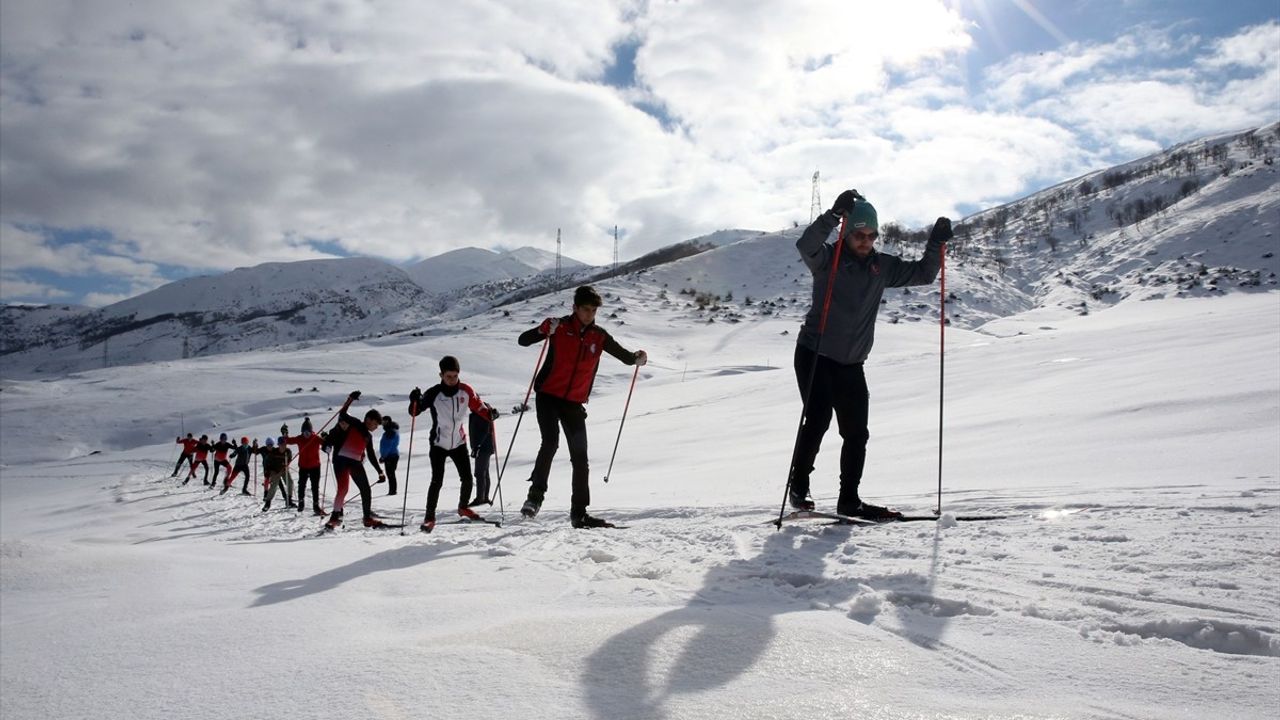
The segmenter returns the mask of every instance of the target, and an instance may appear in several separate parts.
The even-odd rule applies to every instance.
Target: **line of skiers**
[[[229,442],[225,432],[212,444],[207,435],[176,439],[184,448],[171,477],[176,477],[185,462],[189,465],[185,485],[203,468],[203,482],[213,489],[223,466],[228,470],[221,493],[227,492],[238,475],[245,474],[242,494],[248,494],[251,457],[262,457],[266,492],[263,510],[268,511],[277,488],[293,506],[293,482],[288,470],[294,456],[287,446],[298,446],[299,483],[296,508],[304,510],[306,486],[311,485],[313,513],[324,516],[319,499],[320,452],[329,453],[337,485],[326,525],[330,530],[342,524],[349,487],[353,482],[360,493],[363,525],[371,528],[385,525],[371,510],[371,486],[363,463],[367,459],[392,496],[398,492],[399,424],[375,409],[369,409],[360,420],[348,412],[361,393],[352,392],[334,416],[335,426],[326,433],[314,433],[309,418],[304,420],[301,435],[289,437],[286,425],[277,439],[268,438],[262,446],[243,437],[239,446]],[[547,319],[517,338],[522,347],[544,342],[545,360],[534,380],[536,412],[541,441],[522,514],[535,517],[545,497],[551,466],[563,427],[569,450],[572,469],[571,520],[574,527],[599,527],[606,523],[586,513],[590,501],[585,408],[602,355],[607,352],[627,365],[645,365],[647,353],[627,351],[593,321],[602,301],[597,291],[585,285],[575,292],[572,314]],[[495,452],[497,411],[460,379],[461,365],[456,357],[446,356],[439,361],[439,382],[424,391],[416,386],[409,394],[408,410],[412,419],[428,412],[432,423],[427,432],[431,473],[425,517],[420,529],[429,533],[435,528],[437,508],[447,462],[452,462],[460,478],[457,513],[461,518],[480,519],[472,507],[492,504],[490,465]],[[383,433],[376,451],[371,434],[381,426]],[[208,453],[214,452],[214,474],[209,479]]]
[[[263,475],[264,500],[263,511],[269,510],[277,491],[285,498],[287,504],[301,512],[306,509],[306,494],[310,487],[312,512],[319,516],[328,515],[321,507],[321,487],[322,453],[331,455],[340,441],[345,444],[346,434],[352,424],[349,418],[339,423],[340,438],[325,432],[315,433],[310,418],[305,417],[299,435],[289,436],[287,425],[281,427],[281,436],[260,441],[243,436],[237,445],[224,432],[213,443],[206,434],[197,439],[190,433],[175,440],[183,448],[170,478],[177,478],[185,463],[187,474],[180,485],[186,485],[202,470],[202,485],[217,489],[222,474],[220,495],[229,492],[238,477],[243,476],[240,495],[255,495],[250,490],[254,458],[260,458]],[[470,423],[471,455],[463,454],[464,462],[475,461],[476,495],[470,506],[488,504],[488,467],[494,452],[492,420],[500,415],[497,410],[485,405],[480,413],[473,414]],[[378,482],[387,482],[389,497],[398,494],[396,472],[399,459],[399,424],[389,416],[378,415],[378,425],[383,430],[378,453],[370,456],[376,466],[379,455],[382,463]],[[339,478],[351,474],[349,454],[343,456],[339,448],[339,454],[332,458]],[[291,466],[296,457],[298,482],[296,496]],[[212,479],[210,475],[209,453],[214,455]],[[366,480],[361,468],[359,483]],[[297,454],[289,446],[297,446]]]

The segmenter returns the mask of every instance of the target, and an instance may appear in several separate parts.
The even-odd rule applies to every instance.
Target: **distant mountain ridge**
[[[802,227],[776,232],[725,230],[664,247],[615,267],[592,267],[567,259],[556,274],[554,254],[528,247],[502,253],[476,248],[458,249],[402,269],[370,258],[271,263],[215,276],[184,279],[103,309],[15,306],[0,308],[0,373],[9,376],[76,371],[106,365],[174,359],[303,342],[334,341],[425,329],[589,282],[606,292],[612,282],[648,284],[661,305],[685,307],[692,322],[739,322],[762,316],[800,316],[811,300],[811,279],[793,247]],[[1039,318],[1086,313],[1123,301],[1275,289],[1280,218],[1280,122],[1262,128],[1204,138],[1141,159],[1085,175],[960,220],[947,251],[946,322],[996,332],[1019,332],[1030,325],[1025,311],[1035,310]],[[937,320],[942,298],[936,285],[886,291],[881,317],[890,322]],[[928,229],[912,230],[884,225],[879,250],[915,260],[922,252]]]
[[[509,251],[500,252],[474,247],[465,247],[428,258],[406,268],[407,274],[426,291],[437,295],[488,282],[521,279],[554,269],[557,263],[555,254],[532,247],[524,247]],[[564,271],[585,267],[585,263],[562,256],[559,263]]]

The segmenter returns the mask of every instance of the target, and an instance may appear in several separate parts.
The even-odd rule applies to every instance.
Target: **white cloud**
[[[50,302],[69,298],[71,293],[47,284],[30,281],[22,277],[4,271],[0,273],[0,300],[7,301],[21,300],[28,301],[43,301]]]
[[[1273,72],[1280,68],[1280,22],[1274,21],[1248,28],[1232,36],[1217,40],[1212,43],[1212,53],[1200,59],[1199,63],[1208,67],[1224,67],[1237,66],[1249,69],[1269,71]]]
[[[882,198],[882,215],[920,225],[963,204],[993,202],[1095,166],[1109,156],[1218,126],[1243,127],[1276,108],[1274,53],[1268,56],[1268,26],[1203,46],[1146,27],[1107,44],[1072,44],[1052,53],[1011,59],[971,88],[965,63],[972,26],[949,2],[846,3],[835,0],[745,0],[736,3],[553,0],[296,4],[270,0],[198,4],[10,0],[0,4],[0,149],[4,240],[23,251],[4,250],[5,266],[109,274],[134,288],[161,281],[160,264],[210,272],[267,261],[321,257],[334,242],[346,252],[405,262],[465,245],[554,247],[555,229],[563,229],[566,253],[593,263],[610,259],[612,226],[623,227],[627,257],[724,226],[775,228],[809,220],[809,176],[821,168],[826,194],[853,185]],[[636,87],[616,89],[601,82],[619,42],[636,42]],[[58,247],[37,234],[12,235],[19,228],[102,229],[116,241]],[[1142,70],[1149,57],[1182,58],[1176,69]],[[664,109],[668,127],[637,105]]]

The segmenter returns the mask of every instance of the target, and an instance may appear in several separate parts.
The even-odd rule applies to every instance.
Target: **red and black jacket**
[[[535,380],[535,388],[538,392],[578,403],[588,402],[602,353],[607,352],[628,366],[635,364],[635,353],[624,349],[603,329],[593,323],[584,327],[574,314],[561,318],[548,344],[546,359]],[[521,346],[529,346],[543,340],[550,331],[550,320],[545,320],[540,325],[521,334],[518,341]]]

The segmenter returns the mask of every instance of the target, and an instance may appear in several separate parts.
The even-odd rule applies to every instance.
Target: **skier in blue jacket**
[[[399,425],[388,415],[382,417],[382,425],[383,433],[380,440],[379,452],[385,471],[386,480],[389,486],[387,495],[391,496],[397,494],[397,483],[396,470],[400,456],[399,449]]]

